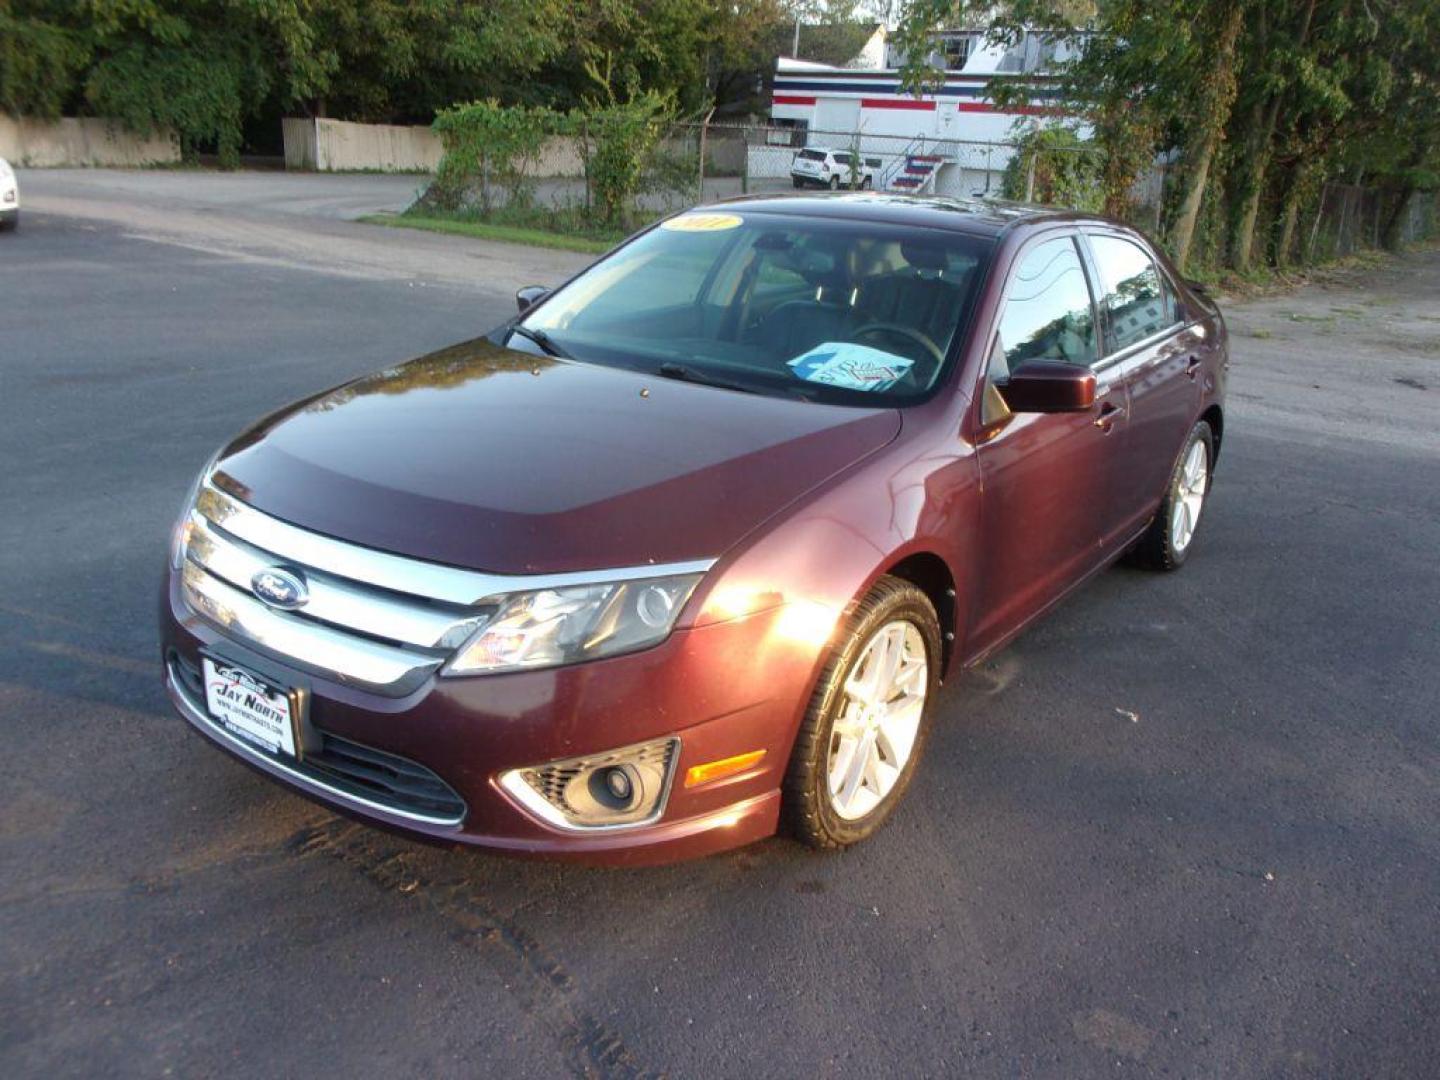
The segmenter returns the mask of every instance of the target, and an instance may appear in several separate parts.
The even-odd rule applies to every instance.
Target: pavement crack
[[[297,833],[288,844],[291,853],[304,857],[322,855],[340,861],[380,888],[393,892],[403,900],[423,903],[453,928],[453,938],[483,953],[514,999],[557,1042],[575,1076],[604,1080],[636,1080],[665,1074],[644,1067],[620,1034],[575,1003],[575,982],[560,960],[547,952],[533,935],[495,907],[467,881],[426,881],[408,864],[405,851],[386,836],[338,818]]]

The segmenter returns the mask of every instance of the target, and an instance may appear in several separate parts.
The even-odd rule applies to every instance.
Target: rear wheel
[[[784,786],[786,814],[791,831],[802,841],[819,848],[838,848],[864,840],[883,824],[908,788],[925,744],[939,675],[940,626],[932,604],[918,588],[898,578],[883,577],[859,606],[844,637],[823,670],[795,743]]]
[[[1131,550],[1131,561],[1147,568],[1166,571],[1178,569],[1185,561],[1192,546],[1211,483],[1214,454],[1213,432],[1207,422],[1201,421],[1195,425],[1172,471],[1163,501],[1150,525]]]
[[[832,175],[829,180],[829,188],[833,191],[838,190],[840,186],[840,177],[838,175]]]
[[[16,213],[4,218],[0,218],[0,231],[13,231],[18,228],[19,218],[18,211]]]
[[[796,177],[792,177],[792,184],[795,189],[799,189],[803,187],[803,182],[800,178]]]

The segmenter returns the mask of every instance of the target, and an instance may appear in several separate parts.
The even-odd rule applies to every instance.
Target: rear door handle
[[[1188,360],[1186,365],[1185,372],[1188,377],[1193,380],[1197,378],[1202,366],[1202,361],[1200,357],[1192,355]]]
[[[1111,430],[1115,422],[1122,418],[1126,414],[1124,409],[1109,402],[1105,402],[1101,407],[1099,414],[1093,422],[1096,427],[1107,433]]]

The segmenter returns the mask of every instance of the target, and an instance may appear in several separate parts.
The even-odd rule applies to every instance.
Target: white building
[[[834,67],[780,57],[777,62],[770,117],[777,127],[792,129],[790,146],[847,147],[858,141],[862,154],[880,157],[884,163],[879,188],[966,195],[993,190],[1010,157],[1017,121],[1057,113],[1058,100],[1050,93],[1026,106],[999,107],[990,100],[991,82],[1022,74],[1043,84],[1046,71],[1071,58],[1073,46],[1063,38],[1032,31],[1014,46],[1005,47],[987,41],[983,31],[949,31],[938,34],[930,63],[944,70],[944,83],[917,97],[901,89],[899,68],[906,58],[887,42],[883,66],[874,68]]]

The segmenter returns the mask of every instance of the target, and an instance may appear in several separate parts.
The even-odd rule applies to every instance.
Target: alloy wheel
[[[1172,546],[1176,552],[1182,552],[1188,547],[1198,524],[1208,486],[1209,474],[1208,452],[1203,441],[1197,438],[1191,444],[1177,479],[1175,496],[1172,501],[1170,528]]]
[[[844,820],[858,820],[875,810],[895,786],[904,771],[916,743],[929,685],[927,653],[920,629],[907,620],[894,620],[879,628],[866,643],[843,686],[844,701],[832,727],[828,761],[828,790],[833,811]]]

